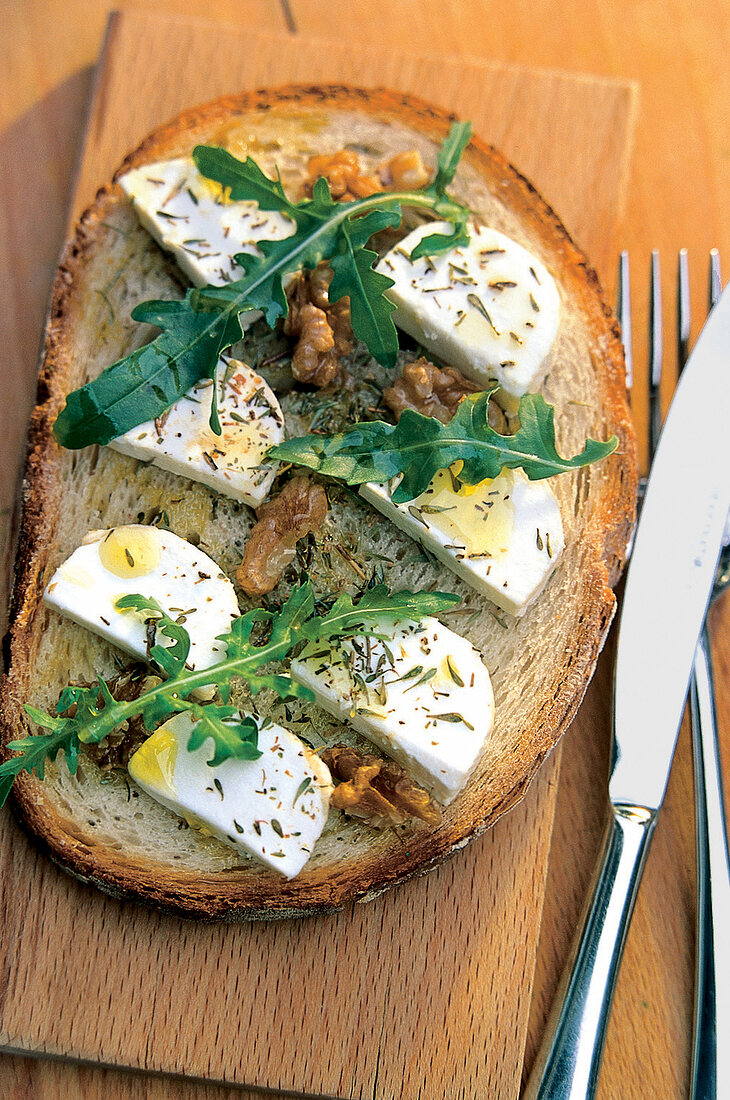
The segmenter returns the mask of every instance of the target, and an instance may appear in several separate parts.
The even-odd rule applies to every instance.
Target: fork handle
[[[694,1033],[691,1100],[715,1100],[730,1096],[730,955],[727,932],[730,925],[730,873],[714,700],[714,688],[708,631],[706,625],[698,643],[690,692],[695,788],[698,890]]]
[[[610,1008],[624,944],[657,812],[635,807],[613,806],[600,862],[572,954],[564,972],[542,1043],[525,1092],[523,1100],[587,1100],[595,1094]]]

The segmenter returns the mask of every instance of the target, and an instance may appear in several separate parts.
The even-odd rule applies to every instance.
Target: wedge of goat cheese
[[[460,485],[451,468],[438,472],[422,495],[407,503],[397,504],[391,499],[399,478],[388,484],[367,483],[360,488],[361,495],[400,528],[431,552],[454,573],[505,611],[516,616],[521,616],[543,589],[565,545],[560,509],[551,488],[545,481],[530,481],[521,469],[505,469],[495,479],[487,479],[475,486]]]
[[[214,561],[198,548],[171,532],[144,525],[129,525],[89,533],[84,541],[54,573],[44,592],[45,605],[104,638],[112,644],[140,659],[146,659],[148,636],[144,613],[116,608],[116,601],[125,595],[138,594],[155,599],[169,617],[185,626],[192,642],[187,662],[190,668],[206,669],[224,659],[227,647],[217,637],[228,632],[232,622],[240,613],[233,586]],[[156,640],[164,646],[173,642],[159,635]]]
[[[230,201],[219,184],[202,176],[191,158],[185,157],[155,163],[131,169],[119,178],[118,183],[132,203],[141,223],[162,248],[172,253],[181,269],[196,286],[224,284],[240,278],[244,273],[233,257],[239,253],[258,254],[258,243],[263,240],[279,240],[291,235],[295,229],[294,222],[277,211],[263,211],[255,201]],[[249,323],[260,315],[256,310],[240,318]]]
[[[448,223],[430,223],[413,230],[378,262],[377,269],[395,282],[385,295],[397,306],[393,321],[445,362],[485,389],[497,381],[508,406],[513,408],[520,397],[536,387],[546,370],[548,357],[559,327],[560,299],[555,282],[543,263],[516,242],[492,228],[470,225],[470,242],[437,255],[411,261],[410,255],[420,240],[434,232],[452,232]]]
[[[278,463],[263,461],[267,449],[283,440],[285,432],[284,417],[276,397],[264,379],[239,360],[222,358],[217,367],[215,384],[209,379],[202,380],[157,419],[143,423],[110,442],[110,447],[130,456],[199,482],[218,492],[255,508],[259,507],[268,494],[278,468]],[[209,426],[210,404],[214,398],[217,402],[222,434],[217,436]]]
[[[313,691],[318,704],[335,717],[351,725],[401,765],[440,802],[448,805],[461,791],[476,766],[493,724],[494,706],[490,677],[477,649],[435,619],[426,616],[420,623],[383,621],[374,626],[374,635],[361,635],[326,643],[310,643],[290,665],[293,678]]]
[[[212,768],[209,762],[215,754],[211,738],[191,753],[187,746],[196,721],[185,712],[168,720],[140,746],[128,762],[130,778],[152,797],[196,827],[245,852],[290,879],[299,873],[309,858],[327,820],[333,780],[325,764],[299,738],[278,724],[259,722],[258,747],[262,754],[258,760],[228,759]]]

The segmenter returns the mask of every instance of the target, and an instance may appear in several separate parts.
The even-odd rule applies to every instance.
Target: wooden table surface
[[[718,245],[730,265],[730,221],[725,203],[730,190],[730,74],[726,63],[730,44],[730,1],[713,0],[699,6],[686,0],[596,0],[589,8],[583,0],[518,0],[497,6],[482,0],[393,0],[389,6],[366,0],[337,4],[320,0],[219,0],[214,11],[200,0],[187,0],[184,13],[267,29],[335,38],[425,53],[443,52],[638,80],[641,94],[623,238],[632,255],[637,315],[645,316],[648,257],[651,247],[660,247],[665,257],[665,291],[670,304],[676,250],[687,245],[692,263],[692,294],[698,328],[704,298],[706,253]],[[12,274],[0,299],[4,373],[19,400],[0,406],[0,430],[7,442],[4,485],[14,483],[33,391],[31,363],[36,359],[47,293],[64,229],[93,71],[111,4],[103,0],[2,0],[4,35],[0,44],[4,80],[0,137],[0,255]],[[619,981],[602,1072],[600,1095],[605,1098],[686,1096],[691,1022],[694,873],[690,752],[685,729],[681,738],[666,804],[656,834]],[[573,741],[569,731],[564,744],[561,785],[584,783],[585,799],[580,808],[559,797],[526,1058],[532,1060],[603,829],[605,792],[593,779],[607,769],[607,744]],[[0,1095],[14,1098],[103,1097],[208,1100],[246,1096],[240,1089],[6,1055],[0,1058]],[[713,611],[716,665],[721,686],[730,683],[729,607]],[[730,769],[730,704],[727,691],[719,690],[718,707],[726,769]],[[638,390],[646,373],[645,325],[635,325]],[[2,498],[2,552],[7,552],[11,498]],[[610,290],[616,281],[613,263],[598,272]],[[644,434],[646,403],[636,400],[637,424]],[[155,10],[180,11],[170,0],[157,0]],[[674,381],[670,368],[663,396],[668,400]],[[576,821],[586,830],[581,843],[576,843]],[[646,899],[662,899],[657,912]]]

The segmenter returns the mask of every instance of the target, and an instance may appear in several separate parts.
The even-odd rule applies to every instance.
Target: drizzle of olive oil
[[[201,176],[195,181],[199,192],[212,201],[226,206],[230,201],[230,187],[224,187],[220,182]]]
[[[137,750],[129,761],[128,769],[132,778],[136,781],[175,794],[174,774],[178,745],[175,735],[169,730],[162,727],[147,739]]]
[[[215,834],[200,816],[191,811],[183,811],[182,816],[189,826],[197,831],[204,836],[211,837],[215,837]]]
[[[514,506],[511,499],[513,477],[510,471],[504,471],[498,479],[487,479],[473,486],[459,484],[456,479],[462,464],[458,462],[449,470],[438,471],[427,490],[412,503],[418,509],[424,506],[429,510],[422,515],[430,528],[442,532],[450,544],[464,547],[464,553],[496,556],[509,548],[514,526]]]
[[[239,159],[277,151],[286,146],[296,146],[301,149],[304,134],[318,137],[329,121],[327,113],[307,110],[298,110],[294,104],[287,102],[281,111],[274,107],[262,121],[245,116],[235,119],[218,128],[208,139],[209,144],[222,146]]]
[[[161,547],[158,529],[145,527],[141,525],[132,525],[112,530],[99,544],[99,555],[102,566],[116,576],[122,578],[133,578],[145,576],[158,566],[161,556]]]
[[[58,573],[58,577],[68,584],[94,591],[96,580],[88,571],[77,565],[73,565],[67,561],[60,566]]]

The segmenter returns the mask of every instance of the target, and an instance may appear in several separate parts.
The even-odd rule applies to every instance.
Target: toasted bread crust
[[[67,870],[114,896],[139,899],[178,915],[235,920],[286,917],[336,909],[353,900],[367,899],[415,874],[423,873],[484,831],[522,798],[533,776],[576,713],[602,647],[616,605],[611,587],[620,575],[634,518],[637,485],[635,443],[625,395],[625,377],[618,325],[602,293],[596,275],[555,214],[534,189],[497,151],[474,137],[465,156],[471,170],[499,192],[499,202],[518,215],[526,238],[540,242],[558,262],[562,291],[589,344],[596,387],[606,426],[620,438],[618,452],[603,464],[602,476],[589,486],[590,507],[580,533],[580,570],[569,579],[576,623],[549,672],[550,690],[542,690],[517,744],[492,763],[486,799],[481,781],[473,781],[436,830],[416,829],[405,846],[375,835],[343,859],[335,846],[291,882],[258,867],[228,868],[213,865],[210,874],[178,868],[158,852],[145,859],[131,858],[61,810],[50,784],[24,774],[14,783],[14,804],[21,821],[47,854]],[[29,699],[43,625],[41,600],[45,574],[57,552],[55,541],[64,494],[63,456],[52,437],[52,425],[72,382],[81,290],[108,239],[107,219],[125,202],[115,182],[101,189],[63,253],[53,290],[38,385],[38,401],[31,420],[20,537],[11,610],[11,664],[0,694],[3,745],[29,731],[21,704]],[[416,129],[438,143],[446,134],[453,117],[416,98],[384,90],[367,91],[339,86],[289,86],[228,97],[189,111],[156,131],[125,159],[114,180],[130,167],[186,152],[235,119],[257,110],[292,120],[319,110],[330,116],[346,111]],[[542,599],[558,599],[558,588],[553,588]],[[564,611],[554,607],[556,621]]]

